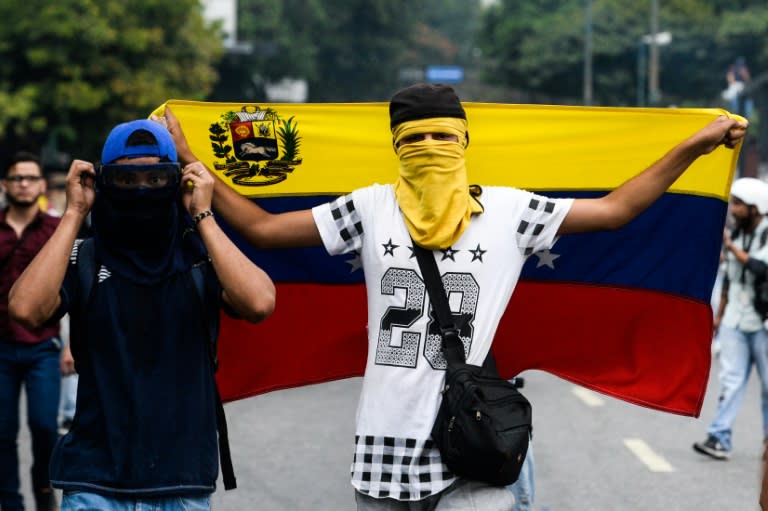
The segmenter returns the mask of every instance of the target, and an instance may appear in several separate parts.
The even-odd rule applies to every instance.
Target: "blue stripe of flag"
[[[678,194],[665,194],[634,221],[618,231],[563,236],[553,248],[551,253],[561,255],[553,261],[555,269],[539,264],[538,255],[531,256],[523,269],[522,280],[557,281],[655,290],[709,302],[718,264],[727,204],[716,198]],[[332,284],[349,284],[363,282],[363,272],[351,272],[350,255],[331,257],[320,247],[298,249],[256,250],[225,225],[224,229],[243,250],[277,282],[302,282]],[[306,196],[255,199],[267,211],[276,212],[304,209],[333,200],[336,196]],[[599,196],[605,192],[539,192],[546,196],[583,198]]]

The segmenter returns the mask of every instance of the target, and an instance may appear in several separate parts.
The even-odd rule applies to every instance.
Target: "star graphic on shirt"
[[[450,260],[455,261],[455,254],[461,250],[456,250],[451,248],[453,247],[449,247],[441,251],[443,254],[441,261],[443,261],[447,259],[452,259]]]
[[[416,257],[415,250],[413,246],[414,245],[412,245],[408,247],[411,252],[409,259]]]
[[[482,264],[483,260],[483,256],[487,251],[480,248],[480,245],[478,244],[476,249],[472,250],[470,248],[469,252],[472,253],[472,258],[471,263],[478,259]]]
[[[362,260],[358,251],[354,251],[350,253],[355,257],[344,261],[351,266],[350,273],[352,273],[362,268]]]
[[[388,242],[385,244],[381,244],[384,248],[384,252],[383,256],[388,254],[394,256],[394,250],[400,246],[392,243],[392,239],[390,238]]]
[[[551,269],[555,269],[554,260],[560,257],[560,254],[551,253],[549,249],[537,252],[534,254],[539,259],[537,263],[536,268],[543,266],[547,266],[551,268]]]

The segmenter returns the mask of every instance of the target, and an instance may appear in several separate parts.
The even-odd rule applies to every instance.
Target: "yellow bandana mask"
[[[410,234],[416,243],[428,249],[443,249],[449,247],[459,239],[469,224],[472,214],[482,213],[483,207],[470,193],[465,165],[464,152],[467,142],[467,124],[465,119],[446,117],[403,122],[393,129],[395,149],[400,161],[399,176],[394,185],[395,194]],[[409,137],[426,133],[455,135],[460,142],[426,139],[398,146],[399,142]]]

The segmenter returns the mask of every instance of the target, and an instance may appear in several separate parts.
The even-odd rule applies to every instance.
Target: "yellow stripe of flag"
[[[194,153],[241,194],[248,196],[339,194],[373,183],[392,183],[397,176],[397,160],[391,145],[387,103],[330,104],[255,104],[198,102],[169,100],[167,104],[179,119]],[[614,188],[649,166],[671,148],[720,115],[728,115],[726,111],[714,109],[652,109],[493,104],[464,102],[468,117],[470,144],[466,154],[470,182],[488,185],[505,185],[532,190],[605,190]],[[673,192],[716,197],[726,201],[738,153],[721,147],[709,155],[700,159],[670,188]],[[291,161],[282,161],[286,144],[284,131],[287,126],[294,129],[286,135],[299,143]],[[154,113],[161,116],[165,105],[161,105]],[[269,144],[276,146],[276,152],[270,152]]]

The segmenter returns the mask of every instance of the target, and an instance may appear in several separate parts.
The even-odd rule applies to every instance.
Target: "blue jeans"
[[[74,417],[75,413],[76,397],[77,393],[78,377],[76,373],[62,378],[61,387],[61,400],[59,413],[62,419],[71,421]]]
[[[19,491],[20,482],[18,466],[17,438],[19,427],[19,410],[20,388],[24,384],[27,400],[27,419],[31,435],[33,463],[31,473],[33,490],[37,492],[50,487],[48,471],[51,453],[57,438],[57,416],[61,381],[59,361],[61,343],[57,337],[35,344],[28,344],[0,341],[0,427],[0,510],[5,511],[20,511],[24,509],[21,495]]]
[[[60,511],[185,511],[207,511],[211,510],[210,501],[210,495],[199,497],[169,497],[140,499],[108,497],[93,493],[74,491],[64,491]]]
[[[535,484],[534,475],[535,467],[532,440],[529,444],[527,453],[517,481],[507,487],[513,494],[515,498],[515,505],[511,511],[532,511],[535,494]]]
[[[768,331],[762,329],[756,332],[746,333],[737,329],[721,326],[719,330],[720,351],[719,360],[720,365],[719,378],[721,389],[716,414],[708,429],[708,434],[717,438],[726,450],[732,449],[731,429],[744,395],[753,363],[756,367],[760,378],[763,425],[763,436],[768,439]]]

